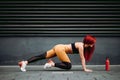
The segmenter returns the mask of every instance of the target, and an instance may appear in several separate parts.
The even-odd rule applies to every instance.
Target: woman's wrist
[[[86,68],[83,68],[84,71],[86,71]]]

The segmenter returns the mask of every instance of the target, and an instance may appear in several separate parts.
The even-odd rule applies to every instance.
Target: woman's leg
[[[72,66],[70,62],[64,62],[60,63],[55,63],[55,67],[57,67],[63,69],[67,69],[67,70],[71,69]]]
[[[27,60],[28,63],[31,63],[39,60],[51,58],[56,56],[56,55],[53,49],[50,50],[42,54],[35,56],[32,57]]]
[[[20,66],[21,71],[24,71],[22,72],[26,71],[26,68],[27,64],[40,60],[45,59],[51,58],[55,56],[56,56],[56,55],[53,49],[50,50],[42,54],[35,56],[32,57],[25,61],[21,61],[17,64]]]
[[[28,63],[31,63],[36,61],[41,60],[46,58],[46,51],[45,53],[35,56],[32,57],[27,60]]]
[[[58,45],[60,46],[56,46],[55,49],[54,49],[57,56],[60,60],[61,61],[63,62],[61,63],[55,63],[55,65],[53,66],[63,69],[67,69],[67,70],[71,69],[72,65],[71,67],[71,62],[66,52],[65,51],[65,47],[62,45]]]
[[[27,64],[40,60],[47,58],[46,57],[46,51],[45,53],[35,56],[32,57],[25,61],[22,61],[18,62],[18,64],[20,67],[21,71],[25,72],[26,70],[26,68]]]

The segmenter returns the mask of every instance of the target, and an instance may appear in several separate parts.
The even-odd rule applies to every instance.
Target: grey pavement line
[[[0,69],[2,67],[7,67],[5,68],[10,67],[20,67],[17,65],[0,65]],[[102,67],[106,65],[104,65],[87,65],[87,67]],[[29,65],[26,67],[43,67],[45,65]],[[72,65],[72,67],[82,67],[82,65]],[[120,65],[109,65],[112,67],[120,67]]]
[[[71,71],[68,72],[62,71],[63,72],[59,71],[57,72],[52,72],[52,74],[73,74],[73,72]]]

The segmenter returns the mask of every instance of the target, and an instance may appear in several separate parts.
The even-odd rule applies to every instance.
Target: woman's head
[[[91,43],[91,45],[94,44],[95,44],[96,40],[96,38],[94,36],[90,35],[86,35],[84,38],[83,43],[86,44],[90,45]]]
[[[84,38],[83,42],[84,44],[84,56],[86,61],[89,61],[91,58],[93,54],[93,52],[95,48],[96,38],[94,36],[90,35],[86,35]]]

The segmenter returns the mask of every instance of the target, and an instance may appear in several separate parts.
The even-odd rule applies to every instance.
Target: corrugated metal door
[[[86,34],[92,34],[98,36],[120,36],[120,1],[60,1],[62,0],[56,1],[44,1],[46,0],[37,1],[33,0],[35,1],[0,1],[0,36],[49,36],[47,37],[54,36],[64,36],[62,37],[69,36],[82,36]]]

